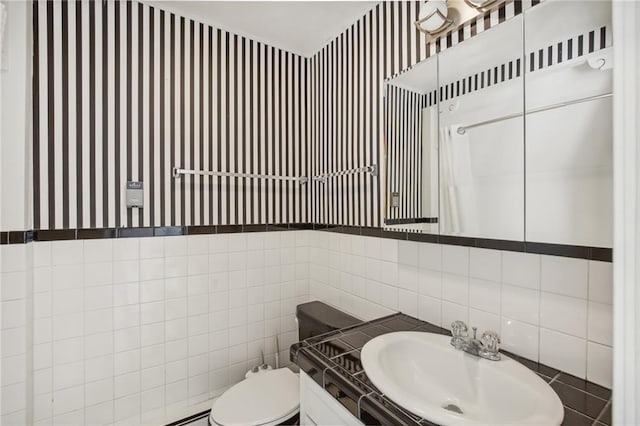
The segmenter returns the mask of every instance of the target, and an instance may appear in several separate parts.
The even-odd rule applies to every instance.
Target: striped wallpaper
[[[420,1],[381,2],[311,58],[308,66],[309,127],[312,173],[317,174],[380,163],[380,151],[384,117],[383,84],[385,80],[405,71],[422,60],[486,30],[520,13],[525,9],[537,4],[540,0],[510,0],[497,9],[448,32],[428,44],[424,35],[416,30],[413,24],[417,19]],[[336,178],[324,184],[315,181],[311,190],[312,222],[364,226],[380,226],[384,215],[382,209],[381,184],[384,174],[375,178],[364,174]]]
[[[175,180],[171,175],[172,167],[294,176],[308,176],[307,117],[307,59],[134,1],[37,1],[33,2],[34,65],[33,84],[33,132],[34,224],[36,229],[309,222],[308,188],[297,183],[251,179],[188,176]],[[145,196],[143,209],[126,209],[125,188],[128,180],[143,181]]]
[[[306,58],[133,1],[33,1],[34,62],[33,89],[33,129],[34,229],[43,229],[308,222],[380,227],[382,221],[380,183],[385,175],[351,174],[305,184],[242,178],[186,176],[174,180],[171,167],[292,176],[313,176],[380,163],[380,145],[383,129],[383,82],[428,57],[469,38],[517,14],[539,0],[511,0],[499,8],[430,43],[413,26],[420,5],[417,1],[381,2],[312,57]],[[144,182],[145,208],[126,209],[125,188],[127,180]]]
[[[425,217],[422,211],[423,155],[423,140],[422,136],[423,122],[422,109],[435,103],[429,103],[430,98],[435,101],[435,92],[424,94],[393,85],[386,85],[384,115],[384,123],[387,151],[387,184],[388,192],[399,192],[399,207],[391,207],[389,202],[384,217],[388,219]]]

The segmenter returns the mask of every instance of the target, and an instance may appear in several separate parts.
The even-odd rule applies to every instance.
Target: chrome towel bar
[[[550,105],[537,108],[526,111],[526,114],[536,113],[571,105],[609,97],[611,97],[613,93],[608,93],[606,94],[596,95],[578,99],[576,100],[568,101]],[[507,115],[493,119],[458,127],[457,132],[460,135],[464,135],[468,129],[514,118],[524,115],[521,113],[515,113],[513,114]]]
[[[304,176],[298,177],[283,176],[267,175],[248,173],[223,172],[219,171],[192,170],[175,167],[174,166],[172,174],[173,178],[178,178],[182,175],[199,175],[210,176],[227,177],[242,178],[265,179],[269,180],[292,181],[298,182],[302,185],[308,183],[308,178]]]
[[[327,173],[317,175],[312,178],[315,182],[316,181],[324,183],[330,178],[344,176],[353,174],[364,173],[369,173],[373,176],[378,176],[378,172],[379,172],[377,163],[372,165],[356,168]]]

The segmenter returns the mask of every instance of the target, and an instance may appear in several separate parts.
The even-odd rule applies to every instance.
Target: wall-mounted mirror
[[[571,2],[548,1],[527,9],[522,13],[442,51],[385,83],[385,138],[386,156],[385,227],[452,236],[596,247],[612,247],[612,177],[612,88],[613,68],[610,2],[594,0],[581,5]]]
[[[407,229],[438,234],[438,99],[437,95],[438,81],[437,77],[438,69],[437,57],[432,57],[423,61],[404,73],[386,82],[385,93],[386,184],[385,227]]]
[[[439,54],[440,140],[440,233],[446,235],[513,240],[524,240],[524,134],[523,121],[522,16],[518,16]]]
[[[587,246],[612,247],[613,212],[612,107],[613,62],[611,28],[611,3],[601,1],[590,1],[578,6],[571,2],[547,2],[526,11],[525,47],[527,62],[525,77],[526,90],[526,237],[528,241]]]

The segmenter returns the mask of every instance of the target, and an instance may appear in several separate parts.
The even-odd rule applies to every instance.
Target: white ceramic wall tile
[[[500,314],[501,298],[501,287],[500,283],[471,278],[469,286],[469,305],[476,309],[495,314]]]
[[[503,316],[533,325],[539,325],[539,304],[540,295],[539,291],[504,284],[502,285],[501,308],[501,312]]]
[[[440,299],[442,298],[442,274],[440,271],[436,271],[424,269],[419,269],[418,273],[419,289],[420,294]]]
[[[587,348],[587,380],[599,384],[608,388],[612,388],[612,348],[609,346],[602,345],[588,341]]]
[[[452,275],[454,274],[442,273],[442,299],[460,305],[468,306],[469,298],[469,280],[468,276]]]
[[[24,326],[27,322],[26,313],[26,303],[25,299],[17,299],[19,300],[6,301],[0,303],[1,321],[2,328],[12,328]]]
[[[477,248],[470,248],[469,267],[469,274],[471,277],[490,281],[499,282],[501,278],[501,265],[502,257],[500,251]]]
[[[183,256],[187,255],[187,243],[188,236],[176,236],[174,237],[166,237],[162,238],[164,241],[164,253],[165,257]]]
[[[0,386],[4,386],[24,382],[26,381],[26,354],[2,358],[1,364],[2,370],[2,374]]]
[[[501,338],[501,347],[516,354],[532,360],[537,360],[539,351],[539,328],[532,325],[517,321],[503,316],[502,318],[500,334]]]
[[[587,304],[586,300],[545,292],[541,292],[540,319],[540,326],[561,332],[584,339],[586,338],[587,324]]]
[[[551,256],[541,256],[541,287],[543,291],[551,292],[586,299],[588,295],[588,261],[583,259],[579,259]]]
[[[451,324],[455,321],[460,320],[469,323],[469,310],[467,306],[466,306],[442,300],[442,322],[441,326],[446,329],[450,329]]]
[[[417,266],[411,266],[403,264],[399,264],[397,267],[397,281],[398,287],[412,292],[417,293],[418,289],[418,270]]]
[[[540,256],[535,254],[512,252],[502,252],[502,282],[517,286],[535,289],[540,289]]]
[[[442,270],[442,245],[437,244],[425,243],[420,243],[418,246],[418,253],[419,267],[423,269],[428,269],[438,271]]]
[[[594,342],[609,346],[612,346],[613,342],[613,306],[611,305],[592,302],[588,302],[588,340]]]
[[[480,337],[484,331],[494,331],[498,334],[501,326],[500,317],[497,315],[493,314],[483,311],[471,308],[469,310],[469,325],[473,327],[477,327],[478,332],[476,336]]]
[[[398,241],[398,262],[401,264],[413,266],[418,267],[418,243],[410,241]]]
[[[33,244],[33,267],[51,266],[51,242],[37,242]]]
[[[84,251],[83,256],[84,257],[83,261],[86,263],[109,262],[113,260],[113,239],[97,239],[95,240],[86,240],[82,242]]]
[[[79,264],[83,262],[84,252],[83,253],[84,245],[83,240],[74,240],[70,241],[56,241],[52,243],[51,258],[52,265],[68,265]]]
[[[27,298],[26,297],[27,281],[27,271],[18,271],[14,272],[0,273],[0,281],[1,285],[0,292],[1,301],[7,301]]]
[[[418,295],[414,292],[404,290],[400,290],[398,296],[398,309],[402,312],[406,314],[414,317],[418,317]]]
[[[23,271],[27,269],[27,245],[23,244],[11,244],[9,245],[4,245],[0,246],[1,256],[0,270],[5,273],[8,272]]]
[[[587,355],[587,348],[585,340],[572,336],[558,332],[541,328],[540,331],[540,362],[544,364],[558,369],[579,377],[586,377]]]
[[[589,261],[589,300],[596,302],[608,304],[612,304],[613,296],[613,273],[612,262]]]
[[[268,360],[273,360],[275,334],[287,344],[296,340],[295,305],[315,297],[369,320],[399,310],[445,328],[459,318],[482,331],[493,328],[501,334],[504,348],[529,358],[564,365],[564,354],[554,354],[554,345],[566,346],[582,367],[568,371],[606,385],[610,380],[610,313],[610,264],[600,262],[578,263],[543,259],[536,255],[307,231],[293,232],[119,239],[62,244],[57,254],[58,243],[33,243],[33,254],[19,248],[10,254],[15,272],[2,272],[3,314],[10,328],[3,328],[3,367],[24,362],[26,351],[25,326],[33,327],[34,395],[43,396],[34,401],[40,423],[70,421],[90,415],[108,422],[138,422],[161,410],[183,407],[221,393],[228,385],[240,380],[248,367],[257,362],[262,349]],[[585,322],[585,341],[553,330],[579,335],[576,316],[560,324],[553,317],[548,302],[564,292],[590,299],[588,329]],[[24,270],[33,261],[36,266],[33,270],[34,306],[33,319],[27,318],[23,293],[9,286],[4,279],[8,276],[22,283],[26,278]],[[542,268],[545,288],[554,287],[550,300],[539,294]],[[7,374],[3,380],[20,383],[21,377]]]
[[[1,414],[4,415],[26,409],[26,401],[24,395],[26,395],[25,387],[25,383],[17,383],[19,384],[10,385],[2,387],[1,391],[2,395],[2,409]]]
[[[427,296],[419,296],[418,318],[436,325],[441,326],[442,324],[442,302],[440,298],[436,298]]]
[[[380,259],[390,262],[396,263],[398,259],[398,241],[393,239],[380,239]]]
[[[469,247],[446,245],[442,245],[442,268],[443,272],[460,275],[467,276],[469,275]]]
[[[38,388],[33,394],[59,396],[58,404],[47,404],[45,397],[38,400],[38,418],[39,422],[74,421],[79,411],[83,420],[89,414],[106,422],[135,423],[176,407],[197,403],[221,392],[228,384],[241,379],[248,366],[248,341],[265,343],[280,333],[285,344],[297,339],[294,317],[296,303],[308,300],[309,244],[311,233],[297,231],[284,233],[257,233],[249,235],[226,235],[135,238],[35,244],[38,272],[33,278],[38,282],[34,308],[35,366],[38,372]],[[24,298],[14,291],[14,299],[2,301],[7,324],[19,327],[14,330],[3,330],[3,342],[16,343],[21,353],[5,351],[4,355],[24,357],[24,324],[17,323]],[[350,292],[366,291],[363,277],[365,240],[347,241],[350,272],[359,274],[344,276]],[[82,388],[82,397],[69,402],[68,395],[60,391]],[[209,364],[209,350],[234,356],[216,357],[216,362]],[[262,345],[267,359],[273,359],[274,345]],[[394,308],[398,307],[398,290],[391,288]],[[254,350],[252,361],[257,363],[259,353]],[[246,272],[250,265],[255,272]]]

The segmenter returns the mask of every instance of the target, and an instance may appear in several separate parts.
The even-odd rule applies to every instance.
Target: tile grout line
[[[558,377],[562,374],[560,373],[556,373],[556,374],[548,383],[548,385],[550,385],[558,379]]]
[[[561,380],[557,380],[557,382],[562,384],[573,389],[591,396],[602,401],[606,402],[611,401],[611,398],[607,399],[605,399],[586,390],[581,389],[577,387],[564,382]],[[588,383],[592,383],[594,382],[589,382],[584,379],[580,379],[583,380]],[[556,375],[558,376],[562,374],[562,372],[561,372]],[[555,379],[551,381],[553,381],[556,379],[554,378]]]
[[[610,398],[609,400],[602,409],[597,417],[594,422],[593,425],[596,425],[600,420],[603,417],[604,413],[607,409],[612,404],[612,400]]]

